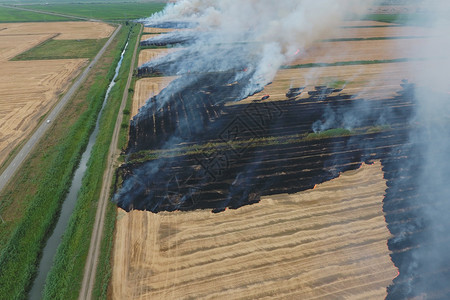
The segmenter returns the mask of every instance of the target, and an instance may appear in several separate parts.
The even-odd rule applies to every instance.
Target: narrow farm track
[[[390,237],[382,211],[382,201],[386,186],[380,162],[373,165],[364,165],[358,170],[346,172],[336,179],[318,186],[313,190],[290,195],[286,194],[263,197],[260,203],[217,214],[206,211],[160,213],[156,214],[136,211],[129,213],[119,212],[114,255],[113,283],[113,299],[257,299],[277,296],[277,298],[314,299],[346,298],[351,299],[380,299],[386,297],[386,288],[398,273],[390,259],[386,240]]]
[[[128,97],[128,92],[132,79],[133,71],[136,59],[139,40],[137,40],[134,50],[127,82],[115,126],[112,139],[109,150],[107,165],[103,178],[103,183],[97,209],[96,216],[87,259],[79,299],[92,299],[92,292],[94,287],[97,268],[103,231],[104,221],[106,209],[110,194],[110,188],[115,169],[117,166],[117,159],[120,153],[119,149],[117,148],[120,129],[122,123],[123,117],[122,111],[124,110]],[[139,34],[140,35],[142,31],[142,25]]]

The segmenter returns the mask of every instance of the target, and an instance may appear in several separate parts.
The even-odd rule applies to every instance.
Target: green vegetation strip
[[[348,26],[340,26],[340,28],[346,29],[357,28],[361,29],[372,28],[389,28],[398,27],[402,27],[403,25],[394,24],[391,24],[387,25],[372,25]]]
[[[72,20],[71,19],[64,17],[38,13],[27,11],[19,10],[17,9],[0,6],[0,21],[5,23],[10,22],[43,22],[64,21]]]
[[[61,59],[66,59],[87,58],[92,59],[100,50],[105,43],[107,39],[93,39],[71,40],[55,40],[51,39],[19,55],[12,60],[38,60]]]
[[[375,21],[389,23],[394,23],[402,25],[417,26],[426,26],[433,21],[433,14],[425,13],[411,13],[409,14],[370,14],[365,16],[363,20]]]
[[[128,137],[130,122],[130,115],[132,108],[134,93],[135,92],[134,88],[138,79],[134,73],[128,92],[128,96],[127,101],[125,107],[123,111],[123,118],[119,134],[118,143],[118,148],[124,150],[126,149],[128,141]],[[134,67],[135,73],[139,65],[139,61],[138,59],[140,50],[143,48],[138,44],[137,54]]]
[[[415,61],[422,61],[425,59],[407,58],[398,58],[400,59],[382,60],[369,60],[353,61],[349,61],[330,63],[314,63],[302,64],[286,66],[282,66],[281,69],[297,69],[306,68],[325,67],[342,66],[361,65],[382,64],[391,63],[395,63]]]
[[[77,204],[56,255],[53,268],[51,270],[47,279],[44,294],[44,299],[77,299],[79,295],[85,264],[89,249],[91,236],[97,208],[98,200],[103,182],[103,176],[105,169],[110,145],[124,90],[126,85],[135,43],[140,29],[138,25],[125,27],[130,29],[131,39],[123,61],[118,78],[103,112],[100,122],[100,130],[89,160],[87,169],[82,182],[82,187],[78,197]],[[124,47],[126,37],[120,36],[120,44]],[[111,238],[111,233],[107,233],[106,238]],[[102,269],[103,262],[99,265]]]
[[[112,272],[112,267],[111,260],[114,238],[114,232],[117,213],[117,206],[111,202],[108,205],[105,218],[104,229],[96,276],[93,294],[93,299],[107,299],[107,295]],[[118,141],[118,149],[124,148],[128,138],[129,112],[131,108],[134,90],[130,87],[134,87],[135,81],[134,76],[129,86],[132,91],[128,91],[128,96],[126,105],[124,111],[118,113],[123,113],[123,124],[127,125],[126,128],[121,125]],[[133,48],[140,36],[135,37],[134,32],[129,41],[130,49],[130,55],[132,55]],[[139,46],[139,42],[136,54],[135,64],[134,67],[138,64]],[[111,194],[114,189],[111,185]],[[116,182],[114,177],[112,182]]]
[[[1,196],[1,203],[0,212],[7,223],[0,225],[1,246],[0,261],[0,294],[2,299],[26,299],[27,291],[37,270],[39,256],[52,229],[56,222],[56,218],[70,186],[73,173],[79,162],[81,155],[87,144],[90,134],[94,128],[97,116],[101,108],[106,89],[114,74],[115,65],[113,60],[117,62],[120,50],[114,40],[108,51],[94,68],[85,83],[85,89],[81,89],[62,113],[53,123],[52,127],[27,160]],[[120,42],[126,39],[127,33],[124,28],[117,38]]]
[[[113,203],[109,201],[106,211],[105,219],[104,228],[101,247],[100,251],[100,255],[97,267],[97,274],[94,287],[93,294],[93,299],[102,299],[106,300],[109,286],[112,275],[112,269],[113,267],[111,262],[112,256],[112,252],[114,241],[114,232],[117,215],[117,206]]]
[[[370,41],[389,40],[395,40],[414,39],[419,39],[428,38],[431,36],[400,36],[396,37],[379,37],[359,38],[343,38],[329,39],[321,40],[321,42],[341,42],[360,41]]]
[[[163,9],[165,5],[164,3],[149,2],[137,2],[133,3],[75,3],[40,5],[28,5],[23,7],[31,9],[50,12],[65,14],[82,17],[106,20],[128,20],[141,18],[150,16],[154,13]]]
[[[381,132],[391,130],[391,126],[386,125],[382,126],[379,126],[360,128],[352,130],[341,128],[331,129],[316,133],[308,133],[277,137],[255,138],[250,140],[246,140],[229,142],[220,142],[189,146],[160,150],[148,150],[135,153],[130,155],[128,163],[133,164],[137,164],[156,159],[178,157],[190,155],[210,155],[220,150],[228,149],[231,147],[234,149],[263,147],[273,145],[284,145],[298,143],[318,139],[323,139],[337,137],[343,137],[353,135],[359,135],[372,134]]]

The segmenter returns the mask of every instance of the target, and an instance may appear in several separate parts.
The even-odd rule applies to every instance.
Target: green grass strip
[[[39,60],[62,59],[68,59],[87,58],[92,59],[100,50],[106,41],[108,39],[93,39],[71,40],[55,40],[51,39],[19,55],[12,60]]]
[[[131,154],[127,162],[131,164],[137,164],[156,159],[169,158],[193,155],[210,155],[220,150],[225,150],[230,149],[231,145],[234,149],[263,147],[273,145],[284,145],[297,143],[317,139],[322,139],[336,137],[343,137],[353,135],[359,135],[372,134],[392,130],[388,124],[383,126],[376,126],[360,128],[349,130],[342,128],[331,129],[316,133],[308,133],[291,135],[279,137],[273,137],[255,138],[250,140],[246,140],[229,142],[221,142],[209,143],[201,145],[186,146],[169,149],[159,150],[146,150]]]
[[[0,22],[6,23],[23,22],[45,22],[68,21],[73,19],[64,17],[38,13],[27,11],[10,8],[0,6]]]
[[[299,69],[306,68],[325,67],[342,66],[363,65],[380,64],[395,63],[415,61],[422,61],[425,59],[402,58],[398,58],[400,59],[382,60],[370,60],[350,61],[330,63],[315,63],[301,64],[286,66],[282,66],[281,69]]]
[[[426,26],[430,24],[433,20],[433,14],[427,13],[412,13],[408,14],[370,14],[365,16],[363,20],[374,21],[389,23],[393,23],[402,25],[415,26]]]
[[[340,26],[340,28],[347,29],[356,28],[360,29],[375,28],[388,28],[403,27],[403,25],[395,24],[391,24],[389,25],[366,25],[344,26]]]
[[[93,148],[86,172],[82,182],[82,187],[79,194],[76,207],[70,219],[69,224],[62,241],[58,249],[53,266],[47,278],[44,294],[44,299],[77,299],[79,295],[85,264],[89,249],[91,236],[97,208],[98,200],[103,182],[103,176],[106,165],[109,147],[111,142],[115,124],[121,102],[124,89],[127,81],[133,50],[134,44],[139,26],[135,25],[133,28],[133,38],[130,43],[123,60],[118,79],[111,93],[100,120],[100,130],[95,144]],[[125,45],[125,39],[121,39],[121,43]],[[107,237],[111,238],[109,233]]]
[[[37,5],[27,5],[26,8],[49,12],[64,14],[95,19],[108,20],[130,20],[152,16],[150,15],[163,9],[166,4],[164,3],[150,2],[131,2],[129,3],[71,3],[59,4]]]
[[[346,38],[326,39],[320,41],[322,42],[341,42],[360,41],[370,41],[389,40],[397,40],[414,39],[418,39],[429,38],[429,36],[401,36],[397,37],[379,37],[359,38]]]
[[[105,94],[109,81],[114,76],[114,66],[110,66],[108,71],[95,76],[92,85],[88,87],[89,91],[86,98],[89,107],[68,130],[48,153],[44,154],[40,167],[44,170],[42,178],[36,178],[36,193],[27,195],[28,206],[23,217],[0,254],[0,296],[5,299],[21,299],[26,298],[29,287],[36,272],[40,254],[53,227],[71,183],[71,179],[89,139],[90,134],[95,126],[96,119],[102,105],[102,100]],[[63,123],[60,117],[57,122]],[[29,184],[27,180],[23,180],[25,184]],[[7,194],[5,198],[11,197]]]
[[[105,218],[104,229],[100,255],[97,268],[97,273],[93,293],[93,299],[107,299],[108,289],[112,274],[112,267],[111,260],[114,238],[114,232],[117,213],[117,206],[111,202],[108,205]],[[123,124],[127,124],[126,128],[122,125],[119,133],[118,146],[119,149],[125,147],[128,137],[128,125],[129,113],[123,112],[118,112],[123,114]],[[133,91],[128,91],[128,99],[124,111],[130,110],[131,108],[133,96]],[[136,40],[140,38],[139,36],[134,37],[134,31],[130,41],[130,45],[135,45]],[[139,45],[136,53],[135,66],[138,64],[139,49]],[[135,77],[133,78],[129,88],[134,87]],[[111,193],[113,190],[113,186],[111,186]],[[115,182],[115,178],[113,178],[113,182]]]

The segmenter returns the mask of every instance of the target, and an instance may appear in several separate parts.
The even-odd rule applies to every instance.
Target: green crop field
[[[37,13],[9,8],[4,7],[0,5],[0,22],[39,22],[62,21],[66,21],[71,20],[68,18],[44,14]]]
[[[94,39],[72,40],[55,40],[51,39],[17,56],[12,60],[34,60],[57,59],[87,58],[93,58],[105,43],[107,39]]]
[[[77,4],[60,4],[38,5],[31,5],[23,6],[29,9],[65,14],[82,17],[93,18],[91,19],[114,20],[131,20],[149,16],[158,11],[162,10],[165,5],[164,3],[107,3],[83,4],[79,3]]]

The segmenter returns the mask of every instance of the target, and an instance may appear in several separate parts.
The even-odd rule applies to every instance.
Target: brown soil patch
[[[320,185],[316,189],[290,195],[285,194],[262,198],[260,203],[216,214],[207,211],[160,213],[134,211],[128,214],[120,210],[116,226],[116,234],[113,258],[112,299],[260,299],[264,297],[302,299],[383,299],[386,295],[386,288],[398,274],[390,258],[386,240],[390,237],[382,211],[382,202],[386,186],[380,163],[372,165],[365,165],[361,169],[344,173],[338,178]]]
[[[144,78],[137,81],[135,86],[135,90],[133,98],[133,102],[131,114],[131,117],[135,116],[138,112],[139,108],[140,108],[145,104],[147,100],[156,95],[160,93],[160,91],[167,87],[173,80],[178,77],[154,77],[152,78]]]
[[[48,34],[54,34],[58,33],[61,34],[54,39],[68,40],[73,39],[97,39],[106,38],[110,36],[114,30],[114,27],[105,23],[93,22],[50,22],[52,23],[38,22],[34,23],[0,23],[0,28],[5,28],[5,30],[0,31],[0,35],[25,35]]]

